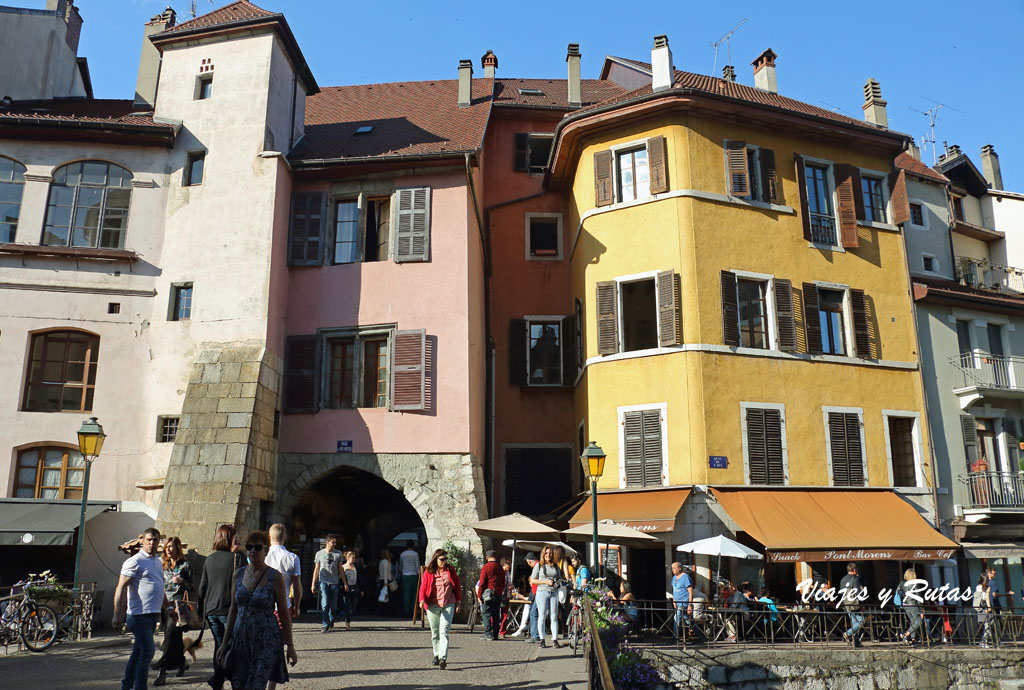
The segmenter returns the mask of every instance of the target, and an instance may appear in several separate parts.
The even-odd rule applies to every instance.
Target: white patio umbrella
[[[519,539],[534,540],[556,540],[560,537],[558,531],[518,513],[506,515],[467,525],[475,530],[479,536],[484,536],[494,538],[509,538],[513,539],[512,550],[512,558],[514,563],[516,543]]]
[[[720,577],[721,557],[725,557],[749,559],[762,559],[763,555],[741,544],[722,535],[699,540],[678,546],[677,551],[703,555],[718,556],[718,567],[716,573],[715,597],[717,598],[717,583]]]

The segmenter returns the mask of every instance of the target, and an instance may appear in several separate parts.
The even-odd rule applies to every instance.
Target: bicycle
[[[569,645],[572,650],[574,656],[576,656],[578,647],[583,635],[582,598],[586,593],[590,586],[579,589],[574,589],[570,595],[572,606],[568,616],[567,623],[568,632],[567,636]]]
[[[27,594],[27,587],[36,582],[22,581],[12,587],[12,595],[0,599],[0,644],[7,646],[18,641],[31,651],[42,652],[52,646],[57,637],[59,627],[56,613],[48,606],[36,602]],[[21,592],[14,593],[20,586]]]

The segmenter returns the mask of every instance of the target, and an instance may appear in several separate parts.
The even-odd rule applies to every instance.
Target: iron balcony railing
[[[954,389],[967,388],[981,388],[1019,391],[1024,390],[1024,357],[987,354],[983,352],[965,352],[950,358],[949,362],[954,371]]]
[[[837,240],[835,222],[834,216],[815,213],[809,213],[810,219],[811,238],[814,243],[824,244],[832,246],[837,246]]]
[[[1024,269],[999,265],[983,259],[961,256],[956,257],[957,279],[962,284],[981,289],[986,290],[1024,294]]]
[[[968,473],[960,478],[967,484],[970,501],[969,505],[965,506],[973,509],[999,509],[1024,510],[1024,472],[1015,472],[984,471]]]

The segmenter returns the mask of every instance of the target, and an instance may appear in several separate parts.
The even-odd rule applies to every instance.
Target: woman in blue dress
[[[286,615],[280,616],[280,628],[275,613],[275,604],[280,611],[288,612],[288,604],[284,577],[264,562],[270,542],[266,532],[256,531],[247,536],[245,548],[250,564],[235,572],[232,587],[235,594],[228,615],[224,640],[217,653],[219,663],[225,667],[225,674],[235,690],[264,690],[270,682],[272,687],[289,680],[285,660],[285,648],[288,663],[294,666],[297,662],[297,655],[293,644],[291,618]]]

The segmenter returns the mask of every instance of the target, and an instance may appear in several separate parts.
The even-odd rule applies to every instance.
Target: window
[[[955,219],[962,222],[965,221],[965,217],[963,203],[963,199],[960,197],[953,197],[953,214]]]
[[[650,197],[650,184],[648,158],[648,152],[645,146],[616,152],[616,165],[618,188],[618,202]]]
[[[874,302],[861,290],[839,285],[810,283],[803,283],[803,300],[805,340],[808,353],[859,357],[865,359],[875,359],[880,351],[877,332],[872,336],[871,321],[874,314]]]
[[[594,152],[595,206],[600,207],[620,202],[651,198],[651,194],[659,194],[669,191],[667,139],[663,136],[658,135],[639,142],[620,145],[612,149]]]
[[[910,213],[910,220],[911,224],[921,227],[925,227],[924,213],[923,204],[911,202],[909,205]]]
[[[0,157],[0,243],[14,242],[16,236],[24,185],[25,166],[8,158]]]
[[[48,246],[66,246],[123,249],[130,203],[132,173],[118,166],[101,161],[83,161],[61,167],[54,174],[51,186],[42,244]]]
[[[822,350],[823,354],[845,355],[847,352],[844,313],[844,300],[845,296],[843,291],[827,289],[818,289],[818,312],[819,326],[821,330]]]
[[[529,336],[527,369],[529,373],[528,380],[528,385],[562,385],[562,355],[560,321],[534,321],[528,320],[527,324]]]
[[[744,452],[748,483],[760,485],[784,485],[788,482],[783,409],[782,405],[759,403],[741,403],[741,410],[743,414],[742,424],[745,432],[744,439]]]
[[[173,443],[175,439],[178,430],[180,419],[178,416],[159,416],[157,423],[157,443]]]
[[[108,314],[120,314],[120,303],[110,302],[108,305]]]
[[[960,358],[960,363],[962,367],[974,367],[974,360],[970,326],[971,322],[967,320],[956,320],[956,328]]]
[[[665,456],[665,405],[644,409],[628,408],[620,408],[619,414],[621,434],[622,462],[620,473],[626,487],[662,486],[665,482],[665,470],[663,461]]]
[[[627,352],[658,347],[658,315],[655,279],[647,279],[620,283],[623,351]]]
[[[767,289],[767,283],[763,281],[744,279],[738,279],[737,283],[740,338],[740,346],[763,349],[769,349],[768,316],[766,295]]]
[[[791,281],[767,275],[736,271],[721,271],[721,280],[723,324],[723,343],[728,346],[761,349],[778,349],[782,351],[795,351],[797,347],[796,325]]]
[[[574,338],[576,315],[563,316],[530,316],[510,319],[508,348],[509,356],[509,381],[511,385],[530,386],[570,386],[574,384],[573,367],[576,358]]]
[[[505,512],[516,512],[535,517],[547,514],[569,501],[575,493],[573,483],[573,473],[578,462],[573,456],[573,449],[569,447],[528,447],[505,447],[504,452],[504,469],[505,492],[503,508]],[[543,477],[543,481],[538,481],[538,477]]]
[[[828,439],[828,450],[832,476],[832,485],[837,486],[864,486],[866,477],[863,454],[862,431],[860,419],[860,411],[839,411],[826,409],[826,420]]]
[[[196,84],[196,88],[194,98],[196,100],[204,100],[209,99],[212,95],[213,73],[207,73],[197,77]]]
[[[92,411],[99,345],[99,337],[86,333],[74,331],[50,331],[33,335],[31,339],[29,371],[26,389],[24,394],[23,409],[27,411],[53,412],[58,411]]]
[[[936,258],[932,255],[926,254],[922,254],[922,264],[923,270],[927,272],[934,273],[938,270],[937,262]]]
[[[553,134],[515,133],[514,138],[514,170],[533,173],[542,173],[546,167],[553,140]]]
[[[882,179],[861,175],[861,182],[863,201],[864,219],[873,222],[885,223],[887,221],[886,210],[886,201]]]
[[[832,246],[837,246],[836,228],[833,203],[833,186],[831,179],[830,166],[813,163],[806,163],[804,170],[810,225],[811,242]]]
[[[888,451],[891,465],[893,487],[914,487],[918,486],[914,443],[916,418],[911,416],[904,416],[886,415]]]
[[[81,499],[83,491],[85,462],[79,451],[73,448],[40,446],[19,451],[15,497],[55,499]]]
[[[754,145],[749,145],[742,141],[729,140],[725,142],[726,163],[729,193],[736,197],[769,203],[782,204],[781,186],[776,168],[774,151]]]
[[[366,200],[364,219],[360,218],[358,202],[354,200],[338,201],[335,206],[335,239],[334,264],[383,261],[388,257],[390,234],[390,198]]]
[[[184,174],[183,186],[190,186],[199,185],[203,182],[205,158],[206,152],[202,151],[199,152],[188,152]]]
[[[679,275],[672,271],[660,271],[647,274],[638,274],[611,281],[597,282],[596,308],[597,314],[598,354],[609,354],[676,345],[682,343]]]
[[[562,258],[562,214],[548,213],[526,213],[526,259],[531,260],[557,260]]]
[[[378,332],[339,337],[328,337],[327,342],[329,357],[328,377],[329,391],[327,406],[332,409],[365,408],[383,408],[388,406],[389,363],[388,334]]]
[[[176,321],[190,320],[192,303],[193,289],[192,282],[172,286],[172,291],[170,315],[169,320]]]

